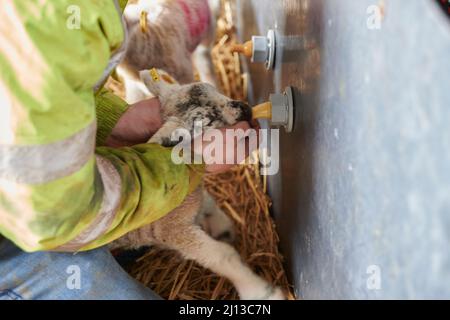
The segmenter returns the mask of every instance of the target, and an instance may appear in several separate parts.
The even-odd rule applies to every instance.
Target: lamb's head
[[[160,100],[164,117],[175,117],[181,120],[187,127],[191,127],[194,121],[203,121],[203,127],[214,128],[218,128],[233,125],[240,121],[251,121],[251,109],[248,104],[241,101],[233,100],[219,93],[216,88],[206,83],[196,83],[185,85],[180,85],[164,71],[151,69],[150,71],[141,71],[140,76],[143,81],[151,93],[160,98]]]

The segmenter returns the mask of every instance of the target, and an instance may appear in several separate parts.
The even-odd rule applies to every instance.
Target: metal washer
[[[294,127],[294,97],[293,88],[291,87],[286,87],[284,94],[285,94],[287,101],[286,100],[287,114],[287,122],[285,126],[286,132],[290,133],[291,132],[293,131]]]
[[[269,70],[273,69],[275,60],[276,39],[276,38],[274,29],[270,29],[268,32],[267,36],[268,44],[268,50],[266,64],[266,69]]]

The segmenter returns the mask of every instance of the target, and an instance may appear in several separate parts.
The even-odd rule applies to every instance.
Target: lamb
[[[175,77],[179,83],[185,84],[194,82],[194,76],[193,59],[202,80],[211,84],[215,82],[211,66],[208,47],[213,37],[213,29],[215,13],[219,4],[219,0],[140,0],[134,1],[125,8],[124,15],[127,31],[127,50],[124,58],[117,69],[117,74],[124,81],[127,102],[131,104],[149,97],[150,93],[142,82],[139,76],[139,71],[151,68],[163,69]]]
[[[192,260],[220,275],[229,279],[236,288],[241,299],[284,299],[284,295],[280,289],[273,286],[252,272],[250,268],[243,262],[238,253],[231,245],[219,240],[232,240],[233,228],[230,220],[203,187],[199,187],[196,191],[189,195],[180,206],[162,218],[148,225],[127,234],[113,242],[112,248],[135,248],[150,244],[160,246],[178,251],[184,258]],[[250,120],[251,112],[249,105],[239,101],[234,101],[222,95],[211,85],[203,83],[195,83],[181,86],[166,73],[160,70],[155,77],[155,71],[141,71],[140,76],[149,91],[160,98],[165,125],[150,139],[149,143],[156,143],[167,146],[173,145],[171,138],[172,133],[178,128],[183,128],[192,132],[194,124],[196,118],[207,120],[202,122],[204,128],[218,128],[234,124],[241,120]]]

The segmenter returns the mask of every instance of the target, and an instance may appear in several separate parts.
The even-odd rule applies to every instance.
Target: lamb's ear
[[[165,72],[161,70],[152,69],[150,70],[145,70],[140,72],[140,77],[150,92],[154,95],[163,99],[171,95],[181,87],[170,75]]]

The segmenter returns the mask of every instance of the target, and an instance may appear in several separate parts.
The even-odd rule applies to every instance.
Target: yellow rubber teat
[[[255,119],[272,119],[272,106],[271,102],[267,102],[260,104],[252,108],[252,118]]]
[[[236,52],[240,53],[247,57],[252,57],[253,53],[253,43],[252,41],[248,41],[243,44],[234,44],[231,49],[232,53]]]

